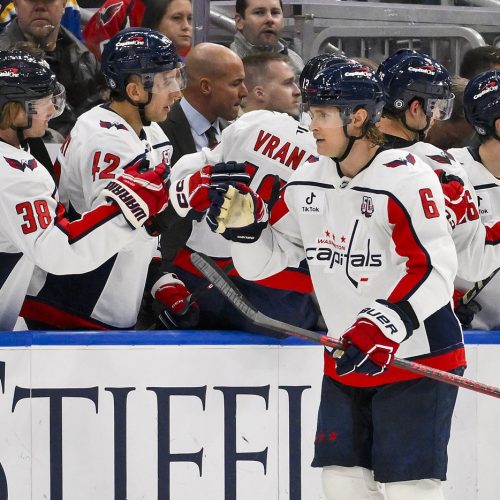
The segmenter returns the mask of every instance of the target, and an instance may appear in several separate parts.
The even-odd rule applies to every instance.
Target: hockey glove
[[[111,180],[103,190],[102,194],[107,198],[117,203],[124,216],[127,221],[133,228],[138,228],[145,224],[149,217],[153,216],[165,209],[168,202],[168,190],[166,182],[170,171],[164,164],[160,164],[155,168],[144,172],[140,170],[141,162],[137,163],[125,169],[123,173],[114,180]]]
[[[459,224],[465,222],[468,203],[466,193],[462,179],[459,177],[451,174],[447,174],[444,170],[438,168],[435,172],[438,176],[445,199],[446,213],[447,219],[452,229],[452,230]]]
[[[342,376],[354,371],[370,375],[377,375],[382,373],[392,361],[400,343],[409,337],[413,332],[412,321],[404,311],[397,305],[384,300],[377,300],[371,306],[364,309],[359,313],[355,322],[341,337],[344,352],[336,361],[336,371],[338,375]]]
[[[195,220],[201,220],[205,212],[211,205],[210,191],[218,185],[223,184],[241,182],[245,184],[250,184],[250,177],[245,168],[244,163],[229,162],[224,163],[219,163],[213,166],[209,165],[175,183],[171,189],[172,199],[172,203],[177,213],[182,217],[189,217]]]
[[[261,197],[250,188],[243,184],[239,183],[234,186],[228,185],[222,185],[212,192],[212,204],[207,214],[207,222],[212,231],[217,233],[221,233],[223,237],[229,240],[244,243],[251,243],[257,240],[260,236],[263,229],[267,226],[268,216],[267,209]]]
[[[473,320],[475,315],[476,314],[481,311],[482,307],[476,300],[472,300],[466,304],[464,304],[462,299],[464,292],[455,289],[453,296],[454,306],[454,311],[461,324],[464,329],[470,329]]]
[[[158,315],[159,322],[167,329],[191,329],[197,326],[199,322],[200,313],[198,303],[192,299],[192,295],[185,286],[183,282],[177,278],[175,274],[169,273],[162,276],[153,286],[151,292],[155,300],[153,308]]]

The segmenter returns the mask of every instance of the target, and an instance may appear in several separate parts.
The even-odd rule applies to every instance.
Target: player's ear
[[[368,112],[363,108],[358,108],[353,114],[351,123],[357,128],[361,130],[368,119]]]
[[[412,116],[415,116],[421,107],[420,101],[418,99],[415,99],[409,104],[408,109],[408,110]]]
[[[141,101],[143,98],[144,89],[139,80],[132,77],[128,83],[126,84],[125,91],[129,98],[134,101]]]

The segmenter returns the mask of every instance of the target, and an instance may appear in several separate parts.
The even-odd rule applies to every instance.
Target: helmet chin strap
[[[343,153],[338,157],[332,158],[338,163],[344,161],[350,153],[353,146],[356,141],[364,137],[366,133],[368,126],[367,122],[363,127],[362,134],[358,137],[348,135],[347,128],[347,124],[343,125],[343,130],[346,137],[349,141]]]
[[[406,118],[405,112],[401,112],[401,120],[404,126],[409,130],[417,135],[419,141],[423,141],[425,139],[426,133],[430,125],[430,117],[426,115],[426,124],[424,128],[420,129],[413,128],[407,123]]]
[[[28,119],[28,122],[26,126],[13,126],[11,127],[16,133],[17,138],[20,146],[22,147],[20,148],[26,149],[27,145],[27,139],[24,135],[24,131],[32,127],[32,119],[30,114],[27,115]]]
[[[134,101],[127,95],[126,96],[127,101],[137,108],[140,116],[141,122],[143,126],[148,126],[151,124],[151,120],[147,120],[145,108],[151,101],[152,99],[152,92],[148,90],[148,98],[146,102],[144,103],[138,103]]]

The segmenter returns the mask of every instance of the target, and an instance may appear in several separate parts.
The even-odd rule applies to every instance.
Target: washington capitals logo
[[[24,172],[27,168],[32,171],[37,167],[37,163],[35,159],[23,160],[20,161],[15,159],[4,157],[5,161],[13,168]]]
[[[431,65],[423,65],[421,66],[412,66],[408,67],[408,71],[413,72],[426,74],[432,76],[436,75],[436,70],[435,66]]]
[[[109,122],[101,120],[100,122],[100,126],[103,128],[110,129],[114,127],[118,130],[127,130],[127,127],[124,125],[118,122]]]
[[[115,16],[120,10],[123,6],[123,2],[118,2],[110,5],[101,11],[99,15],[99,19],[101,24],[104,25],[108,24]]]
[[[384,165],[390,168],[394,168],[405,165],[414,165],[416,160],[414,156],[410,153],[404,158],[402,158],[391,161],[385,164]]]
[[[473,96],[474,101],[475,100],[479,98],[488,93],[498,90],[498,81],[493,79],[481,85],[478,89],[478,93]]]
[[[450,155],[443,151],[442,153],[435,155],[427,155],[430,159],[438,163],[442,164],[446,164],[450,165],[453,158]]]

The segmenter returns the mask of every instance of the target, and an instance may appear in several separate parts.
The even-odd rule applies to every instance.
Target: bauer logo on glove
[[[145,172],[141,171],[142,160],[125,169],[123,173],[115,180],[110,181],[101,194],[116,203],[119,207],[127,221],[134,228],[138,228],[142,226],[149,217],[153,216],[162,211],[166,208],[168,201],[168,192],[165,181],[168,170],[164,164],[161,164],[156,167]]]

